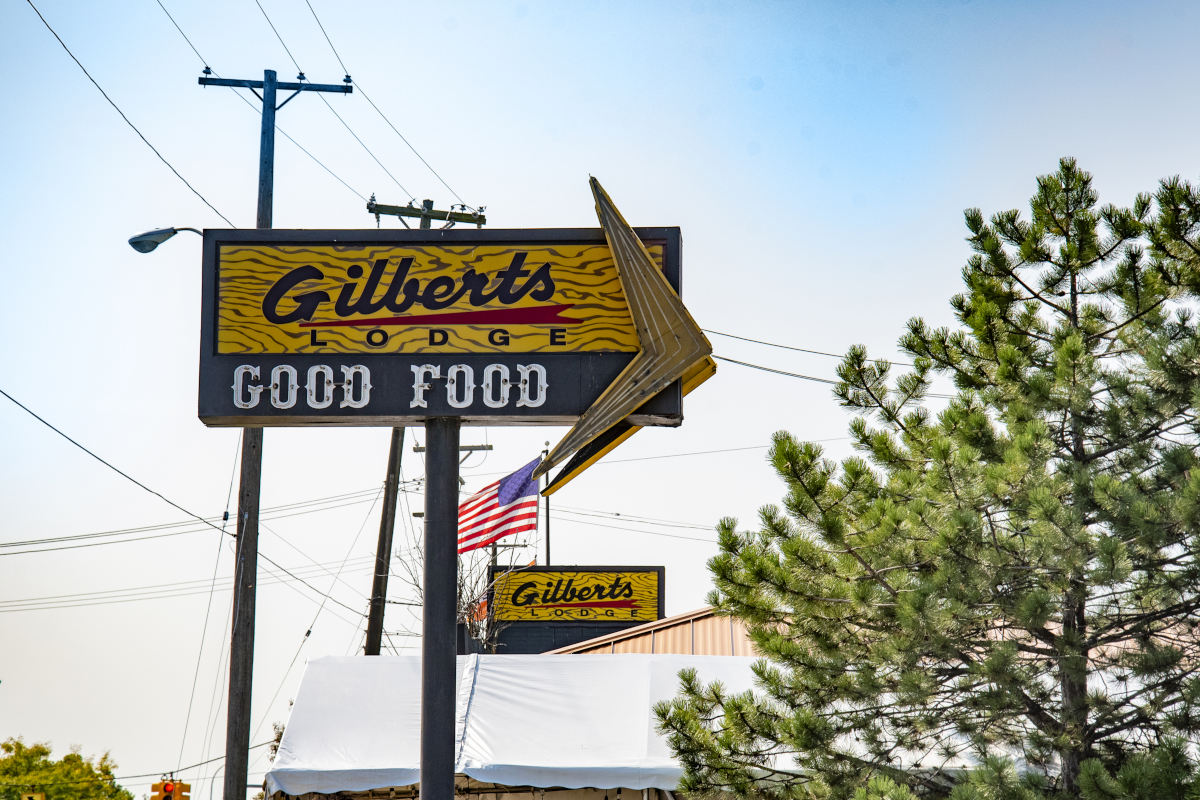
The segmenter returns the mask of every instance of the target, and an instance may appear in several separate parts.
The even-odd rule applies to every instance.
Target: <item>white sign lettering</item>
[[[477,384],[473,368],[466,364],[453,364],[446,371],[446,398],[449,405],[456,409],[467,409],[476,403],[477,389],[482,389],[482,401],[487,408],[496,409],[507,407],[511,403],[513,384],[510,379],[510,369],[504,364],[493,364],[485,366],[482,371],[482,384]],[[537,364],[524,365],[517,364],[519,378],[515,407],[539,407],[545,403],[548,393],[547,371],[543,365]],[[428,408],[427,394],[433,387],[432,381],[441,379],[440,367],[428,364],[411,366],[413,377],[413,394],[409,408]]]
[[[279,364],[271,370],[269,387],[261,385],[261,371],[258,366],[240,365],[233,371],[233,404],[240,409],[252,409],[258,406],[265,388],[269,388],[269,405],[280,410],[292,409],[302,398],[310,409],[327,409],[340,394],[339,408],[364,408],[369,402],[372,388],[369,369],[365,365],[340,366],[343,379],[340,383],[334,380],[334,368],[328,365],[314,365],[307,370],[302,393],[297,369],[291,365]]]

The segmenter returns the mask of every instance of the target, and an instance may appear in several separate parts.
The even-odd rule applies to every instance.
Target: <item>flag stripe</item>
[[[502,511],[492,515],[470,526],[460,527],[459,536],[460,542],[483,535],[500,526],[513,527],[531,520],[536,520],[537,508],[535,504]]]
[[[459,530],[476,526],[488,520],[493,519],[498,515],[514,509],[537,505],[536,498],[532,502],[523,501],[504,507],[492,505],[478,509],[475,513],[465,514],[459,514]]]
[[[465,533],[507,521],[517,514],[523,512],[536,510],[536,503],[515,504],[508,508],[497,508],[474,519],[462,521],[460,525],[460,533]]]
[[[498,512],[472,525],[460,527],[459,537],[460,541],[478,536],[500,526],[506,526],[527,521],[535,517],[537,513],[536,505],[531,505]]]
[[[539,498],[536,479],[531,476],[541,459],[536,459],[513,473],[488,485],[461,503],[458,512],[458,552],[462,553],[488,545],[504,537],[537,529]]]

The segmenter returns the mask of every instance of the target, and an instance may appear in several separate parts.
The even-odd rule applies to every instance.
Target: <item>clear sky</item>
[[[133,124],[209,203],[240,228],[254,225],[259,116],[233,91],[196,85],[205,62],[223,77],[260,78],[266,68],[330,84],[344,74],[308,3],[355,81],[391,120],[385,122],[359,93],[326,97],[374,158],[315,95],[300,96],[280,112],[278,124],[316,159],[279,138],[274,225],[299,228],[375,227],[364,201],[485,204],[491,228],[596,226],[587,176],[597,176],[631,224],[682,227],[684,300],[706,330],[834,354],[857,342],[886,357],[910,316],[945,325],[966,256],[962,210],[1025,208],[1036,177],[1075,155],[1107,201],[1123,205],[1167,175],[1197,176],[1197,116],[1190,86],[1200,6],[1181,2],[496,2],[422,3],[261,0],[290,56],[253,0],[34,0],[47,21]],[[0,4],[0,67],[4,73],[0,389],[145,486],[198,515],[217,518],[229,507],[239,432],[203,427],[196,414],[200,239],[185,233],[146,256],[126,246],[129,235],[161,226],[228,227],[141,142],[24,1]],[[225,539],[85,453],[0,396],[0,734],[114,757],[124,784],[140,797],[157,775],[222,755],[232,551]],[[752,526],[758,507],[779,500],[782,487],[763,461],[771,432],[784,428],[844,456],[846,420],[826,385],[722,362],[718,375],[687,399],[682,428],[643,431],[553,498],[552,553],[556,564],[665,565],[668,614],[703,605],[717,520],[728,514]],[[267,564],[260,579],[252,741],[269,740],[272,722],[283,722],[307,658],[360,653],[388,438],[386,429],[268,429],[265,438],[262,553],[307,581],[285,580]],[[496,446],[463,465],[468,492],[528,461],[562,428],[464,430],[463,443]],[[716,355],[829,380],[837,360],[711,334]],[[395,651],[416,653],[411,612],[390,605],[387,628]],[[218,762],[182,771],[199,799],[221,784]],[[409,483],[397,545],[402,573],[420,487]],[[420,455],[405,452],[404,478],[422,477]],[[415,590],[393,577],[391,599],[413,600]],[[261,748],[251,762],[252,783],[267,765]]]

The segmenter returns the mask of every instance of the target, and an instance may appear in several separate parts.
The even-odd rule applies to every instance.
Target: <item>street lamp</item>
[[[160,244],[172,237],[178,232],[186,230],[202,235],[199,229],[188,227],[176,228],[172,227],[150,231],[130,237],[128,242],[131,247],[140,253],[148,253],[152,251]]]
[[[250,704],[253,662],[255,587],[257,582],[258,528],[262,450],[262,426],[242,428],[241,473],[238,503],[232,631],[230,641],[229,697],[226,742],[224,800],[244,800],[247,777],[250,724]],[[139,253],[148,253],[180,231],[187,230],[203,237],[202,230],[188,227],[151,230],[132,237],[127,242]],[[260,193],[260,228],[270,228],[270,185],[267,181],[268,190]],[[262,117],[273,119],[273,112]],[[275,73],[268,71],[267,75],[272,79]],[[268,130],[264,120],[264,131]]]

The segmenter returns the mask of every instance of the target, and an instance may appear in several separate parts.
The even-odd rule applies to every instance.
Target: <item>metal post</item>
[[[404,435],[404,428],[396,427],[392,431],[382,509],[375,570],[368,620],[364,655],[380,655],[386,599],[398,492],[398,484]]]
[[[421,800],[454,800],[454,765],[456,638],[457,522],[459,464],[458,459],[460,423],[457,418],[435,418],[426,421],[426,477],[423,596],[422,689],[420,777]]]
[[[550,553],[550,502],[548,494],[543,494],[544,505],[545,533],[545,566],[551,566]],[[545,476],[544,489],[548,488],[550,483],[550,477],[548,472]],[[547,455],[549,449],[541,451],[544,459]]]

